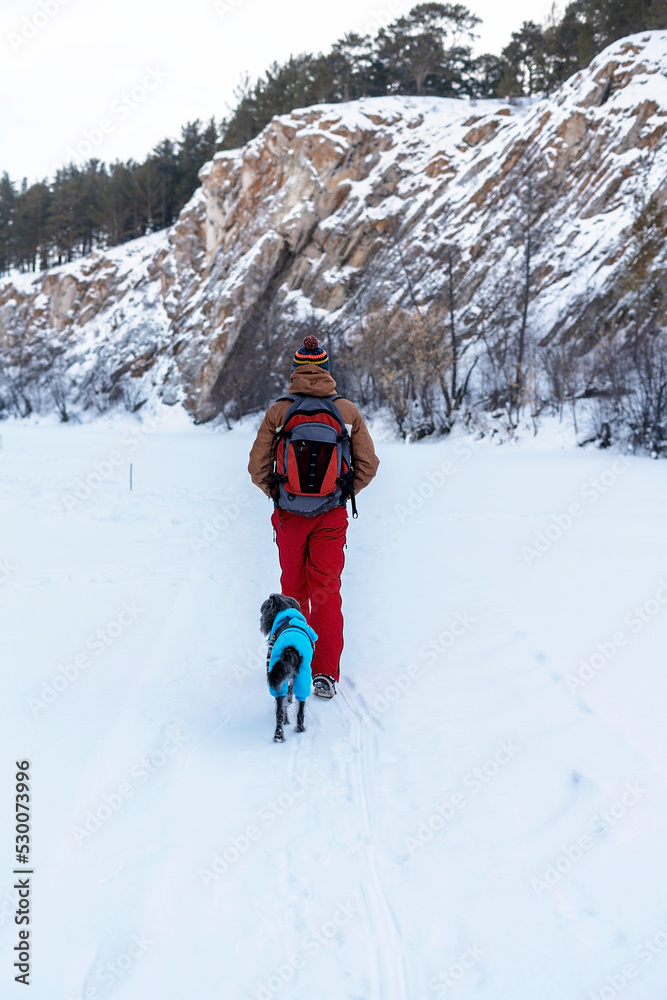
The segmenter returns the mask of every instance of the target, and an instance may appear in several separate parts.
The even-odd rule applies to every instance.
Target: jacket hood
[[[289,386],[290,393],[294,393],[318,397],[330,396],[336,394],[336,382],[328,372],[317,365],[311,364],[301,365],[291,374]]]
[[[317,635],[314,630],[308,625],[303,613],[293,608],[279,612],[275,618],[272,627],[271,634],[273,634],[285,619],[293,620],[295,624],[304,629],[309,635],[314,643],[317,639]]]

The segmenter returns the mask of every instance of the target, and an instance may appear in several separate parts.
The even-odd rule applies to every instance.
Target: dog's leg
[[[304,715],[305,707],[305,701],[299,701],[298,706],[296,732],[300,733],[305,731]]]
[[[287,695],[287,699],[290,704],[292,703],[294,699],[293,688],[293,680],[291,680],[289,685]]]
[[[283,728],[284,711],[283,709],[284,697],[276,697],[276,727],[274,735],[274,742],[284,742],[285,738]]]

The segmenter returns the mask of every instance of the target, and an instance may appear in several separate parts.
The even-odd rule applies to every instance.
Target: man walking
[[[274,500],[275,509],[271,518],[279,551],[282,593],[296,599],[318,638],[312,664],[314,694],[332,699],[340,673],[340,658],[343,647],[343,621],[340,592],[348,518],[346,501],[353,498],[374,478],[379,464],[370,434],[355,404],[336,395],[336,384],[329,372],[329,358],[315,337],[309,336],[294,356],[288,396],[278,400],[266,412],[250,454],[249,470],[253,483]]]

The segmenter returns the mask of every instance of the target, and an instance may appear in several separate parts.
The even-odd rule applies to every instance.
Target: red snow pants
[[[298,600],[303,614],[318,636],[312,663],[312,675],[323,673],[339,681],[340,659],[343,647],[343,621],[340,591],[341,576],[344,565],[344,550],[348,520],[347,510],[342,505],[312,518],[275,508],[271,519],[276,535],[282,574],[281,583],[282,593]]]

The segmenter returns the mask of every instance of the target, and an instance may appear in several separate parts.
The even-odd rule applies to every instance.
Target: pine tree
[[[549,54],[550,68],[549,87],[557,86],[575,73],[578,69],[586,64],[587,57],[595,48],[592,26],[584,21],[582,16],[575,4],[570,4],[566,9],[562,19],[548,27],[545,34]]]
[[[179,208],[177,190],[182,175],[175,144],[170,139],[165,139],[155,147],[150,159],[155,165],[157,173],[157,199],[155,217],[158,228],[165,228],[171,224],[177,216]]]
[[[130,166],[118,161],[110,166],[108,174],[108,180],[102,195],[103,211],[107,241],[110,246],[121,244],[134,235],[132,215],[132,173]]]
[[[46,267],[48,263],[48,243],[47,238],[48,216],[52,199],[50,190],[45,182],[33,184],[28,188],[24,179],[21,192],[16,200],[13,227],[14,231],[15,261],[18,267],[24,270],[35,270]]]
[[[236,104],[229,119],[224,121],[224,133],[221,145],[221,149],[231,149],[240,148],[257,135],[260,130],[258,120],[256,93],[259,82],[253,86],[247,73],[233,92]]]
[[[80,254],[84,240],[86,225],[83,216],[85,209],[83,202],[84,172],[71,163],[57,172],[49,205],[48,217],[46,226],[49,244],[55,255],[55,263],[59,264],[71,261]]]
[[[598,51],[618,39],[646,29],[650,4],[650,0],[578,0],[585,21],[592,26],[595,45]]]
[[[557,84],[568,78],[573,72],[587,65],[604,48],[622,37],[647,30],[667,28],[667,0],[573,0],[567,6],[560,21],[550,27],[546,34],[552,61],[551,82]]]
[[[15,245],[15,235],[14,216],[17,197],[15,187],[6,171],[0,179],[0,275],[7,273],[14,263]]]
[[[542,29],[532,21],[523,22],[521,30],[512,33],[511,41],[502,52],[505,62],[505,66],[498,90],[498,95],[502,97],[513,96],[534,96],[548,91],[547,44]]]
[[[104,218],[103,195],[108,179],[106,168],[99,160],[91,159],[86,166],[81,178],[80,193],[80,201],[77,207],[77,213],[80,241],[80,253],[85,254],[91,251],[95,246],[106,244]]]
[[[198,173],[204,163],[212,158],[218,146],[219,139],[218,130],[215,122],[212,118],[207,125],[203,126],[199,120],[187,123],[182,129],[176,159],[178,179],[174,192],[174,196],[178,212],[184,206],[199,185]],[[151,218],[155,207],[151,204]],[[154,181],[157,185],[157,173]]]
[[[349,33],[333,45],[331,56],[332,62],[332,69],[340,91],[340,99],[345,102],[366,96],[373,90],[375,62],[372,42],[369,36],[363,36],[353,33]]]
[[[470,75],[472,87],[471,97],[482,99],[493,98],[497,96],[505,66],[503,58],[492,54],[483,54],[475,59],[470,65]]]
[[[155,213],[159,211],[158,206],[160,201],[159,186],[159,173],[155,162],[149,157],[145,162],[137,166],[132,175],[132,185],[133,197],[136,202],[134,213],[134,226],[137,237],[153,232],[157,227],[155,220]]]
[[[388,66],[392,80],[391,90],[396,93],[412,93],[419,95],[426,93],[453,94],[465,92],[463,68],[472,61],[470,45],[461,44],[464,39],[473,40],[475,28],[481,20],[461,4],[422,3],[378,33],[377,42],[378,58]]]
[[[667,30],[667,0],[652,0],[648,8],[646,20],[646,26],[648,29]]]

